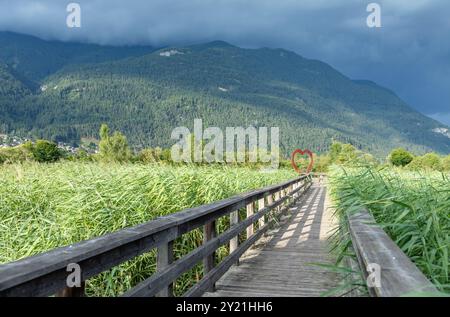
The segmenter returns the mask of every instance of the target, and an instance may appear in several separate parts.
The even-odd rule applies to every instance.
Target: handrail
[[[209,204],[189,209],[162,217],[134,227],[128,228],[96,238],[53,250],[0,266],[0,297],[9,296],[49,296],[66,289],[65,294],[77,294],[67,289],[66,284],[68,264],[77,263],[81,269],[81,278],[83,282],[100,273],[153,249],[158,248],[157,272],[148,279],[123,295],[128,296],[150,296],[154,295],[171,296],[171,283],[180,275],[203,259],[205,278],[214,273],[214,262],[211,258],[218,247],[230,241],[230,255],[236,263],[236,255],[251,246],[267,227],[264,223],[264,216],[270,211],[284,203],[298,199],[300,189],[306,191],[311,185],[311,175],[304,175],[290,181],[237,195],[233,197]],[[173,241],[182,235],[203,226],[204,228],[204,244],[179,260],[172,263],[172,249]],[[215,220],[228,214],[232,214],[231,228],[217,238],[215,232]],[[241,245],[237,247],[237,235],[257,221],[260,221],[260,228]],[[258,200],[260,204],[258,213],[248,213],[248,218],[239,223],[236,214],[239,209],[251,206]],[[211,289],[215,281],[208,283],[200,281],[199,285],[206,285],[202,290]],[[268,205],[263,207],[267,196]]]
[[[374,278],[368,287],[370,296],[375,297],[388,297],[411,296],[428,295],[439,294],[438,290],[424,275],[402,250],[395,244],[381,227],[377,225],[375,219],[367,210],[364,209],[348,217],[349,229],[354,250],[356,254],[359,265],[366,280]],[[375,271],[379,268],[379,272]]]

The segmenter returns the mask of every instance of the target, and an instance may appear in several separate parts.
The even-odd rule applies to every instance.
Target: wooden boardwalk
[[[173,283],[178,277],[203,261],[203,278],[182,295],[188,297],[208,296],[223,297],[266,297],[289,296],[301,297],[321,296],[327,291],[335,289],[340,279],[335,273],[316,264],[330,264],[334,262],[329,252],[328,238],[334,224],[328,205],[327,186],[313,183],[311,175],[302,175],[297,178],[282,183],[251,191],[205,205],[191,208],[132,227],[9,263],[0,265],[0,297],[25,296],[84,296],[84,283],[75,287],[67,284],[69,267],[75,263],[81,267],[83,282],[153,249],[157,252],[157,270],[153,275],[127,291],[122,296],[133,297],[173,296]],[[367,209],[362,208],[346,219],[357,261],[355,268],[361,270],[366,280],[375,277],[369,275],[373,264],[378,264],[378,270],[383,270],[375,284],[368,285],[369,296],[385,297],[409,296],[426,292],[421,296],[442,295],[437,289],[381,228]],[[173,257],[174,241],[182,235],[203,227],[203,244],[175,261]],[[217,264],[214,260],[214,253],[220,247],[227,244],[231,247],[228,255]],[[218,235],[215,222],[223,216],[230,218],[230,227]],[[285,215],[277,226],[273,226],[272,214],[281,208]],[[245,219],[239,219],[238,211],[246,207],[247,213]],[[247,230],[248,235],[243,242],[236,238]],[[344,296],[360,296],[359,292],[347,291]],[[209,292],[216,284],[215,292]]]
[[[337,286],[338,278],[336,274],[325,268],[313,264],[316,263],[332,264],[333,260],[328,251],[329,246],[327,239],[333,227],[333,219],[328,208],[328,200],[326,187],[315,183],[310,189],[308,193],[295,205],[289,211],[282,219],[277,229],[271,231],[241,257],[239,265],[231,268],[216,284],[216,291],[212,293],[207,293],[203,296],[226,297],[261,297],[288,296],[305,297],[318,296]]]

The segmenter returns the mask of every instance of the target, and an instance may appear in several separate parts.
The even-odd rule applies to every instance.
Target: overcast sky
[[[450,125],[450,0],[444,0],[264,0],[80,0],[76,1],[54,0],[0,0],[0,30],[14,31],[51,39],[120,45],[127,44],[149,44],[155,46],[188,44],[216,40],[224,40],[236,45],[246,47],[272,47],[292,50],[306,57],[325,61],[353,79],[370,79],[393,90],[412,106],[422,112]],[[66,26],[66,5],[74,1],[81,5],[82,12],[81,29],[71,29]],[[366,8],[373,1],[381,5],[382,28],[368,28],[366,22],[367,15]]]

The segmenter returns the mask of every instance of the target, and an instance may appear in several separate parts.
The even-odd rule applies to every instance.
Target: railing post
[[[169,265],[173,262],[173,240],[168,242],[161,245],[157,248],[157,271],[160,271]],[[157,297],[173,297],[173,283],[170,283],[157,294]]]
[[[217,222],[213,221],[204,225],[203,244],[205,244],[210,240],[216,237],[217,234],[216,229],[216,223]],[[204,275],[205,275],[213,269],[215,265],[215,252],[214,252],[204,258],[203,261],[203,267]],[[214,284],[209,287],[207,291],[212,292],[215,290],[215,284]]]
[[[269,206],[273,203],[273,195],[271,194],[270,193],[267,197],[267,202]],[[271,210],[270,214],[273,214],[273,208],[272,211]]]
[[[231,239],[229,245],[230,254],[238,248],[239,242],[239,235],[237,235],[237,236]],[[239,211],[235,211],[230,214],[230,228],[239,223]],[[239,265],[239,258],[236,263],[236,265]]]
[[[265,205],[265,197],[264,197],[260,199],[259,198],[258,205],[258,211],[262,211],[260,210],[264,209]],[[259,228],[263,227],[265,223],[265,218],[264,216],[259,219]]]
[[[247,218],[253,215],[254,213],[254,203],[252,202],[248,204],[246,209],[247,213]],[[247,239],[249,239],[254,233],[254,224],[251,224],[251,225],[247,227]]]
[[[285,189],[282,189],[280,192],[280,199],[285,197],[286,196]],[[280,206],[280,210],[285,206],[286,202],[283,202]]]
[[[280,199],[280,191],[277,191],[275,194],[275,201],[279,201]],[[281,207],[279,204],[276,209],[277,210],[277,214],[281,209]]]
[[[66,287],[55,294],[56,297],[84,297],[85,295],[85,283],[83,280],[80,287]]]

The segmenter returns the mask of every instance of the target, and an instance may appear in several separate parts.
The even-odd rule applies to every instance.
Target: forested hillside
[[[177,48],[167,48],[152,52],[150,48],[112,48],[50,42],[14,35],[22,40],[18,44],[10,39],[0,40],[0,47],[7,46],[9,54],[0,53],[0,61],[39,87],[19,94],[15,89],[5,95],[20,94],[20,98],[12,103],[2,101],[0,105],[6,115],[0,115],[0,132],[11,132],[60,141],[79,142],[81,137],[96,137],[101,123],[108,123],[112,129],[124,132],[134,147],[155,146],[168,147],[174,143],[170,138],[171,130],[178,126],[192,127],[194,118],[202,118],[205,126],[280,126],[282,151],[287,154],[297,147],[308,147],[315,151],[326,151],[334,138],[384,157],[392,148],[402,146],[417,152],[433,150],[443,153],[450,153],[450,138],[431,131],[443,125],[413,110],[392,92],[369,81],[352,81],[325,63],[304,58],[294,53],[280,49],[243,49],[221,42]],[[67,54],[71,45],[78,47],[82,54]],[[33,47],[41,47],[43,53],[32,57]],[[16,87],[15,78],[1,79]],[[28,87],[23,80],[17,91]],[[15,54],[14,45],[23,47]],[[7,119],[13,112],[14,120]]]

